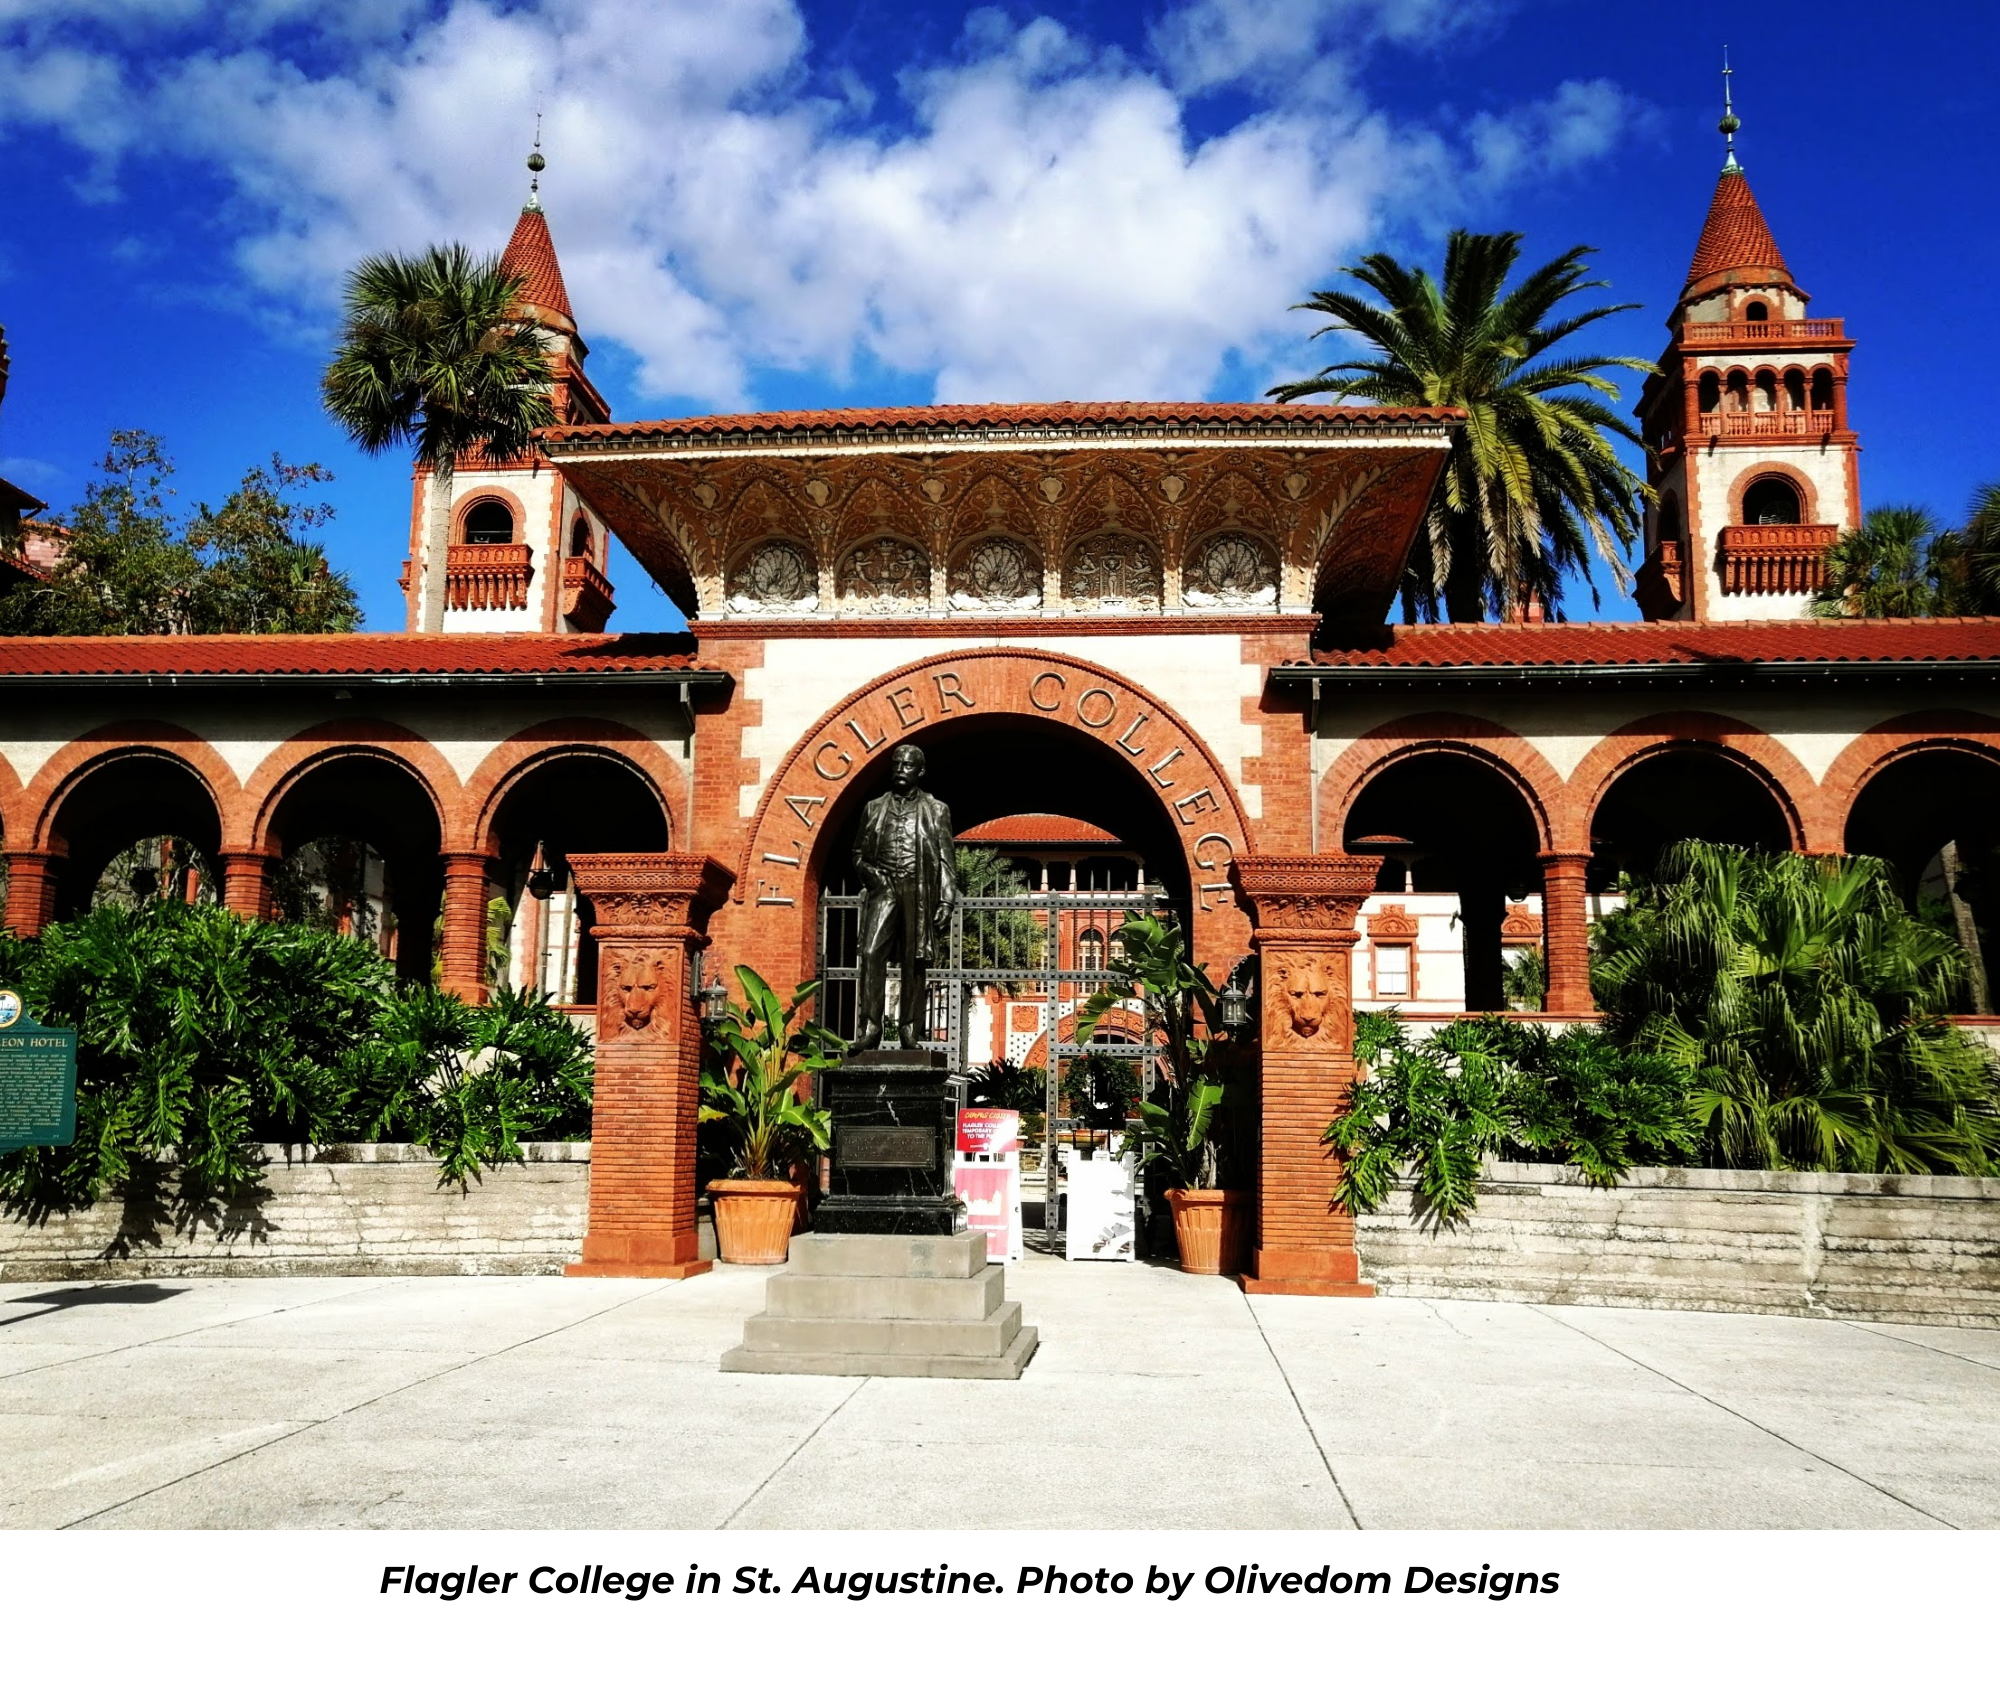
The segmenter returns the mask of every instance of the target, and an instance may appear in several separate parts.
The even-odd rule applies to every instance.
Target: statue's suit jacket
[[[938,960],[940,943],[934,920],[940,903],[956,897],[955,848],[949,809],[945,803],[919,789],[915,888],[904,911],[911,934],[905,945],[909,955],[928,961]],[[894,795],[891,791],[866,803],[853,852],[853,863],[870,883],[870,901],[864,905],[864,932],[868,930],[867,917],[877,908],[879,891],[894,901],[901,896],[887,867]]]

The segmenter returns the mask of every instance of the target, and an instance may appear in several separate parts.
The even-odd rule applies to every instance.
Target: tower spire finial
[[[536,117],[534,140],[531,152],[525,162],[531,174],[530,192],[524,210],[539,210],[538,188],[540,172],[545,169],[547,163],[541,151],[540,138],[542,115],[538,110]]]
[[[1725,139],[1726,149],[1724,172],[1740,172],[1741,168],[1735,156],[1733,148],[1733,137],[1740,128],[1741,120],[1734,114],[1731,92],[1731,78],[1733,74],[1729,61],[1728,49],[1725,44],[1723,74],[1725,112],[1717,127]]]

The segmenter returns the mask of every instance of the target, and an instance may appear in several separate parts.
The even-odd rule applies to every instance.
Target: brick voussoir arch
[[[1156,792],[1186,852],[1198,901],[1205,887],[1226,895],[1229,861],[1256,848],[1228,774],[1201,737],[1155,695],[1099,664],[1054,652],[1012,647],[942,653],[892,670],[852,693],[820,717],[769,776],[745,841],[743,871],[731,894],[733,903],[792,907],[801,902],[820,827],[835,812],[851,781],[872,772],[878,752],[923,729],[991,715],[1050,720],[1091,738],[1116,758],[1131,764]]]
[[[624,724],[607,720],[573,716],[539,723],[514,734],[488,755],[462,788],[470,848],[496,855],[495,827],[498,811],[515,785],[547,762],[576,755],[616,761],[639,776],[654,794],[666,819],[670,846],[677,844],[684,829],[689,792],[687,774],[678,761],[653,739]]]
[[[1702,751],[1720,756],[1745,771],[1766,788],[1784,817],[1795,851],[1824,854],[1829,845],[1821,808],[1821,790],[1799,759],[1776,738],[1741,720],[1707,711],[1678,711],[1645,717],[1623,726],[1596,743],[1573,770],[1568,787],[1567,848],[1588,849],[1591,825],[1611,786],[1629,770],[1650,757],[1673,752]]]
[[[0,754],[0,840],[8,848],[28,848],[24,841],[27,816],[25,793],[12,764],[4,754]]]
[[[243,789],[229,765],[208,741],[172,723],[152,721],[113,722],[68,741],[19,795],[15,820],[6,821],[11,848],[36,851],[51,851],[55,819],[65,801],[84,779],[121,760],[141,756],[160,757],[183,767],[199,781],[216,810],[222,845],[228,845],[243,813]]]
[[[352,754],[382,760],[406,772],[424,789],[437,816],[442,847],[462,843],[463,787],[439,750],[426,738],[392,722],[370,720],[324,722],[290,737],[260,764],[245,785],[244,833],[240,841],[259,853],[276,855],[280,847],[273,841],[273,824],[279,805],[300,780],[332,761]]]
[[[1906,714],[1887,720],[1854,737],[1830,765],[1819,787],[1821,812],[1830,837],[1844,848],[1848,821],[1862,791],[1882,771],[1904,757],[1925,752],[1952,751],[2000,766],[2000,719],[1966,709],[1933,709]]]
[[[1497,772],[1519,792],[1535,820],[1539,850],[1560,849],[1566,787],[1553,767],[1534,747],[1502,724],[1476,717],[1442,712],[1425,712],[1382,723],[1355,740],[1319,781],[1315,803],[1322,829],[1321,844],[1330,850],[1341,847],[1347,815],[1369,783],[1392,766],[1422,754],[1446,753],[1468,757]]]

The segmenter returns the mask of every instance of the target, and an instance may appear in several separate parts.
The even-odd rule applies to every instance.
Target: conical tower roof
[[[1780,284],[1797,287],[1741,168],[1732,163],[1722,171],[1680,298],[1683,303],[1733,285]]]
[[[538,309],[537,318],[551,317],[561,320],[560,328],[574,332],[576,326],[571,305],[545,216],[539,206],[532,201],[523,209],[502,258],[502,269],[523,278],[523,289],[517,299],[522,306]]]

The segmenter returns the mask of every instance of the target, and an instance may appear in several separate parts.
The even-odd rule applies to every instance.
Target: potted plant
[[[837,1034],[799,1018],[819,987],[816,980],[799,985],[786,1005],[750,967],[740,965],[734,970],[744,995],[743,1007],[731,1006],[712,1025],[700,1083],[700,1122],[721,1124],[732,1144],[732,1176],[709,1183],[720,1259],[739,1264],[783,1264],[805,1195],[794,1173],[830,1144],[830,1114],[801,1097],[800,1087],[809,1077],[837,1064],[847,1045]]]
[[[1076,1042],[1086,1045],[1111,1009],[1137,1001],[1149,1032],[1161,1046],[1158,1086],[1138,1107],[1141,1125],[1127,1138],[1125,1150],[1139,1153],[1141,1173],[1158,1162],[1175,1183],[1167,1191],[1182,1268],[1189,1273],[1232,1274],[1247,1266],[1253,1194],[1236,1186],[1245,1154],[1226,1108],[1228,1046],[1219,1017],[1220,992],[1200,965],[1189,962],[1185,936],[1179,924],[1144,915],[1129,915],[1114,937],[1116,951],[1108,967],[1123,978],[1097,991],[1085,1005],[1076,1025]]]

